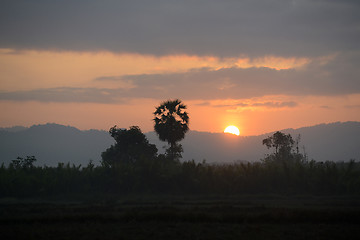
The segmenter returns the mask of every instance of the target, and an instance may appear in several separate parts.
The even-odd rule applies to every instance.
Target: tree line
[[[200,163],[193,161],[181,161],[182,146],[178,142],[183,139],[189,128],[189,117],[184,104],[179,100],[169,100],[161,104],[154,113],[154,128],[161,140],[168,142],[168,148],[164,154],[158,154],[156,146],[150,143],[139,127],[133,125],[127,129],[122,129],[115,126],[110,129],[109,134],[114,138],[115,143],[103,152],[101,166],[96,166],[90,161],[87,166],[59,163],[57,167],[37,166],[33,164],[36,160],[35,156],[19,157],[6,166],[3,163],[0,167],[0,197],[91,197],[99,197],[129,194],[278,194],[326,194],[337,195],[360,194],[360,163],[351,160],[347,162],[317,162],[313,160],[309,160],[305,153],[300,153],[299,147],[300,137],[293,139],[291,135],[277,132],[263,140],[262,144],[273,151],[258,162],[241,162],[230,164],[209,164],[204,161]]]

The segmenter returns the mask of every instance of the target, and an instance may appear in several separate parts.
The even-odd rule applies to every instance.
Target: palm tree
[[[166,141],[171,145],[167,152],[173,157],[183,151],[182,150],[181,145],[177,145],[176,142],[180,141],[185,137],[185,133],[189,130],[189,118],[188,114],[185,110],[187,107],[178,99],[174,100],[169,100],[164,102],[159,106],[157,107],[155,113],[154,111],[155,118],[153,119],[155,123],[154,128],[161,141]]]

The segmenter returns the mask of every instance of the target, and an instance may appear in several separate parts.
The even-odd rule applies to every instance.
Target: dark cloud
[[[352,109],[360,109],[360,104],[358,105],[346,105],[345,108]]]
[[[211,106],[211,103],[207,101],[205,102],[203,102],[195,104],[195,105],[200,106]]]
[[[247,103],[235,103],[233,104],[221,104],[213,105],[213,107],[221,108],[236,107],[248,107],[251,105]]]
[[[2,0],[0,11],[0,48],[18,48],[72,50],[107,50],[119,52],[131,52],[160,55],[178,53],[225,56],[238,56],[243,53],[252,56],[274,55],[291,56],[317,56],[339,51],[350,51],[359,49],[360,35],[360,4],[356,1],[313,1],[307,0],[295,1],[273,0],[222,1],[212,0],[184,1],[167,0],[141,1],[84,0],[74,1],[70,0],[54,1]]]
[[[360,70],[357,64],[360,54],[353,53],[346,55],[339,55],[334,59],[325,63],[321,61],[315,61],[300,69],[277,70],[268,68],[226,68],[215,70],[204,68],[182,73],[151,74],[97,77],[97,81],[119,81],[119,86],[126,82],[131,87],[114,89],[83,88],[60,88],[42,89],[18,92],[0,92],[0,100],[6,100],[29,101],[27,100],[62,102],[81,102],[120,103],[126,99],[139,98],[165,99],[177,97],[192,100],[203,100],[204,105],[212,99],[244,99],[271,95],[310,96],[329,96],[355,94],[360,94],[360,86],[359,82]],[[296,107],[296,102],[269,102],[267,103],[258,103],[252,106],[279,107]],[[247,107],[246,103],[237,103]]]
[[[229,98],[240,99],[282,94],[285,95],[319,95],[325,96],[353,94],[360,93],[360,86],[359,82],[360,70],[357,66],[359,54],[353,54],[347,55],[339,55],[334,59],[326,64],[319,60],[311,63],[307,66],[301,69],[278,70],[267,68],[225,68],[217,70],[205,69],[201,69],[184,73],[158,74],[131,75],[122,77],[122,79],[130,81],[135,86],[130,92],[136,96],[144,95],[147,97],[161,96],[167,98],[171,97],[175,95],[190,99],[224,99]]]
[[[293,101],[287,101],[285,102],[273,102],[257,103],[251,104],[251,106],[258,107],[277,108],[281,108],[288,107],[290,108],[298,106],[298,103],[297,103]]]
[[[116,102],[121,103],[125,101],[125,98],[120,98],[121,90],[107,89],[85,88],[76,88],[65,87],[61,88],[54,88],[38,89],[26,91],[6,92],[0,92],[0,100],[21,101],[27,101],[50,102],[70,102],[93,103],[114,103]]]
[[[288,107],[290,108],[298,106],[298,103],[293,101],[284,101],[286,102],[278,101],[270,101],[266,102],[262,102],[246,103],[240,103],[228,104],[214,105],[214,107],[222,107],[239,108],[256,107],[275,108],[281,108]]]
[[[93,80],[97,81],[121,81],[122,79],[122,77],[120,76],[100,76],[102,77],[98,77]]]

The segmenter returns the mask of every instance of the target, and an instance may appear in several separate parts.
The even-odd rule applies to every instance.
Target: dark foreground
[[[5,199],[0,199],[0,225],[1,239],[360,239],[360,198],[348,196],[334,197],[296,196],[257,196],[224,197],[216,196],[150,196],[142,197],[136,196],[100,201],[49,201]]]

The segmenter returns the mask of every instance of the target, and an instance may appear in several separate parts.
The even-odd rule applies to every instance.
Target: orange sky
[[[152,130],[153,124],[151,120],[154,108],[159,102],[155,100],[148,100],[136,100],[129,104],[124,105],[108,104],[80,103],[51,103],[29,102],[18,102],[0,101],[0,108],[2,113],[6,113],[1,116],[1,121],[2,127],[7,127],[17,125],[30,126],[34,124],[39,124],[51,122],[74,126],[80,129],[103,129],[108,130],[111,126],[116,125],[123,127],[134,125],[139,125],[144,132]],[[190,114],[190,124],[191,130],[216,132],[221,132],[227,125],[236,125],[240,130],[242,135],[256,135],[276,130],[309,126],[316,124],[340,121],[360,121],[358,112],[353,109],[342,108],[341,103],[332,109],[322,108],[320,104],[326,102],[328,103],[327,99],[316,99],[310,98],[305,100],[304,105],[295,109],[276,109],[278,110],[261,109],[245,110],[241,112],[232,112],[231,109],[206,106],[198,106],[194,101],[185,102],[188,106],[188,111]],[[353,101],[341,99],[344,103]],[[360,96],[352,96],[358,99]]]
[[[242,135],[254,135],[289,128],[294,128],[338,121],[360,121],[360,31],[359,4],[354,1],[281,1],[225,1],[207,0],[206,4],[200,1],[138,1],[108,1],[88,0],[84,3],[80,1],[39,1],[18,0],[4,2],[0,9],[0,127],[19,125],[29,126],[49,122],[75,126],[80,129],[102,129],[107,130],[115,124],[122,128],[137,124],[145,132],[152,130],[152,113],[155,107],[165,100],[179,98],[187,105],[190,116],[190,129],[199,131],[222,132],[227,125],[239,126]]]
[[[13,92],[62,87],[106,89],[130,89],[134,87],[132,82],[123,80],[111,81],[98,81],[97,78],[103,77],[150,74],[185,73],[197,68],[221,69],[230,68],[248,69],[265,67],[278,70],[283,69],[295,69],[299,72],[314,59],[298,58],[285,58],[270,56],[253,59],[244,57],[234,58],[223,58],[180,55],[173,55],[158,57],[148,55],[130,54],[117,54],[105,52],[27,51],[17,51],[10,49],[1,49],[0,54],[0,67],[1,79],[0,92]],[[290,95],[267,95],[256,97],[240,98],[210,98],[204,99],[193,97],[189,99],[181,97],[182,93],[174,93],[173,97],[182,99],[187,106],[191,121],[190,129],[200,131],[221,132],[228,125],[235,125],[239,127],[242,135],[255,135],[286,128],[295,128],[322,123],[341,121],[360,121],[359,107],[360,103],[360,94],[354,94],[322,96],[310,95],[306,96]],[[152,131],[152,113],[156,105],[166,99],[128,97],[125,102],[85,102],[54,100],[4,99],[0,100],[0,109],[2,113],[0,119],[0,127],[8,127],[16,125],[31,126],[29,125],[51,122],[74,126],[80,129],[108,129],[115,124],[122,127],[127,127],[133,125],[139,125],[144,132]],[[334,56],[326,56],[320,59],[325,63],[331,60]]]

